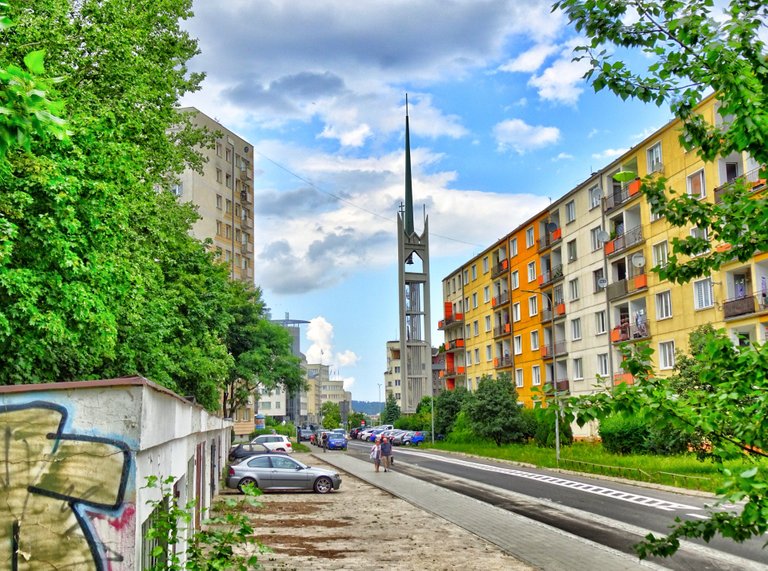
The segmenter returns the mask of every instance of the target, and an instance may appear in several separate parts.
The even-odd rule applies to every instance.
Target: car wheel
[[[252,478],[247,477],[243,478],[242,478],[238,484],[238,489],[242,494],[244,486],[249,485],[253,485],[258,487],[257,481]]]
[[[317,479],[314,484],[314,491],[321,494],[325,494],[329,492],[333,489],[333,485],[331,479],[327,477],[323,476]]]
[[[411,444],[411,442],[409,441],[405,441],[404,444],[406,446],[410,446]]]

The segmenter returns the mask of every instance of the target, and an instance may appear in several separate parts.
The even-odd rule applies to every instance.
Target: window
[[[647,169],[649,173],[661,172],[663,169],[661,147],[661,143],[659,142],[654,145],[647,150]]]
[[[532,367],[532,385],[535,386],[539,386],[541,383],[541,379],[540,366],[536,365]]]
[[[596,322],[595,320],[596,327],[595,332],[597,334],[602,334],[606,333],[606,315],[605,311],[600,311],[595,313]]]
[[[664,319],[672,317],[671,298],[671,292],[669,290],[656,294],[655,298],[656,300],[656,315],[658,320]]]
[[[218,183],[222,183],[223,179],[223,172],[222,170],[217,168],[216,171],[216,182]]]
[[[521,303],[517,302],[513,304],[513,321],[516,322],[520,321],[521,317],[520,304]]]
[[[486,303],[490,302],[490,297],[491,299],[490,292],[490,286],[485,286],[484,291],[484,302]]]
[[[510,242],[510,256],[516,256],[518,253],[518,249],[517,238],[512,238]]]
[[[659,220],[663,217],[661,213],[657,212],[649,202],[650,218],[651,222]]]
[[[575,201],[572,200],[565,204],[566,222],[569,223],[575,221],[576,217]]]
[[[539,334],[538,330],[535,330],[530,332],[530,339],[531,351],[535,351],[539,350]]]
[[[514,344],[514,354],[519,356],[522,352],[522,340],[521,335],[517,335],[515,336],[513,342],[514,340],[513,346]]]
[[[233,181],[232,180],[232,175],[228,173],[227,173],[225,177],[225,184],[227,188],[232,188]]]
[[[226,225],[225,226],[225,237],[229,239],[230,238],[232,237],[232,226],[228,224]]]
[[[571,321],[571,326],[572,340],[578,340],[582,338],[580,318],[576,318]]]
[[[569,291],[571,300],[575,300],[579,298],[579,281],[577,277],[569,281]]]
[[[472,294],[472,308],[475,309],[478,307],[478,299],[477,294],[476,292]]]
[[[593,275],[594,291],[596,293],[602,291],[606,286],[602,285],[604,277],[604,271],[602,267],[600,269],[593,271]]]
[[[667,265],[668,259],[668,241],[664,241],[657,244],[654,244],[652,248],[653,257],[653,261],[655,266],[663,267]]]
[[[703,169],[687,177],[687,188],[688,194],[691,198],[700,199],[706,197],[706,191],[704,182],[704,173]]]
[[[517,388],[523,387],[524,382],[523,373],[523,369],[516,369],[515,372],[515,383]]]
[[[489,270],[489,264],[488,257],[484,257],[482,262],[483,264],[483,273],[487,273]]]
[[[474,336],[478,336],[479,334],[479,324],[478,320],[476,320],[473,322],[473,326]]]
[[[599,206],[600,206],[602,195],[602,193],[598,185],[589,189],[590,210]]]
[[[220,210],[222,209],[222,196],[217,194],[216,197],[216,208]]]
[[[476,264],[473,264],[471,267],[471,275],[473,282],[477,277],[477,273]]]
[[[464,270],[464,284],[468,284],[469,282],[469,272],[468,270]]]
[[[492,359],[492,349],[491,345],[486,345],[486,361],[491,361]]]
[[[529,316],[534,316],[538,314],[538,298],[535,296],[531,296],[533,297],[529,297],[528,303],[529,307]]]
[[[465,338],[470,338],[471,336],[471,326],[468,322],[465,326]]]
[[[225,205],[225,212],[229,214],[232,212],[232,201],[228,199],[227,198]]]
[[[466,351],[466,362],[468,366],[471,366],[472,364],[472,356],[471,351]]]
[[[474,355],[475,361],[478,365],[480,362],[480,352],[479,348],[475,348],[477,349],[474,349]]]
[[[598,374],[602,376],[606,376],[609,374],[608,367],[608,355],[604,353],[605,354],[597,354],[597,370]]]
[[[659,342],[659,369],[672,369],[675,364],[675,350],[674,341]]]
[[[567,242],[567,254],[568,262],[573,262],[577,260],[577,256],[576,239]]]
[[[534,229],[533,227],[529,227],[526,231],[526,247],[529,248],[533,246],[535,242],[535,238]]]
[[[216,223],[216,235],[221,237],[222,233],[223,226],[222,222],[217,220]]]
[[[516,269],[515,271],[511,273],[511,289],[515,289],[519,287],[519,273]]]
[[[537,262],[533,261],[529,263],[527,267],[528,271],[528,283],[532,282],[536,280],[536,263]]]
[[[694,306],[696,310],[712,307],[714,303],[713,301],[712,282],[711,278],[707,278],[705,279],[694,282]]]
[[[487,332],[491,330],[491,317],[489,316],[485,316],[485,331]]]
[[[590,230],[590,234],[592,251],[598,251],[602,246],[602,242],[599,237],[602,230],[601,225]]]
[[[574,380],[583,380],[583,369],[582,358],[574,358],[573,361],[573,374]]]
[[[699,248],[695,250],[691,253],[691,256],[695,256],[700,255],[709,251],[708,230],[705,228],[693,227],[690,231],[690,236],[696,239],[702,240],[706,242],[706,244],[704,244]]]

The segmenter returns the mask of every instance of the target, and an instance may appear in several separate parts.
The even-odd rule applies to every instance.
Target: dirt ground
[[[273,551],[259,556],[263,568],[268,571],[332,570],[336,571],[376,569],[399,571],[442,571],[452,569],[468,569],[528,571],[532,568],[507,555],[492,544],[457,526],[416,507],[342,471],[342,484],[339,490],[326,495],[310,493],[272,493],[259,496],[263,506],[252,511],[252,519],[258,539]],[[307,454],[295,454],[296,458],[314,466],[330,467]]]

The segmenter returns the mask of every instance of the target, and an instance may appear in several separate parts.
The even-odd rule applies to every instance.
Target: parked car
[[[299,442],[300,441],[310,441],[312,435],[314,431],[310,429],[300,429],[297,434]]]
[[[395,430],[391,440],[393,444],[398,446],[403,444],[403,437],[411,431],[405,430]]]
[[[242,491],[243,487],[251,483],[263,491],[294,490],[313,491],[323,494],[339,489],[341,482],[340,474],[332,470],[311,467],[286,455],[273,453],[247,458],[240,462],[230,466],[226,483],[227,487]]]
[[[293,452],[292,444],[287,436],[283,435],[259,435],[250,442],[253,444],[263,444],[273,452],[277,451],[291,453]]]
[[[346,435],[334,432],[328,432],[328,449],[332,450],[336,449],[343,450],[347,450],[347,440]]]
[[[356,427],[351,429],[349,433],[349,437],[352,439],[357,439],[359,434],[359,433],[363,431],[365,427]]]
[[[273,452],[268,447],[263,444],[242,443],[231,447],[228,454],[228,458],[230,462],[235,462],[247,457],[257,455]]]
[[[412,445],[417,446],[425,440],[425,433],[421,431],[415,431],[411,436],[406,445]]]

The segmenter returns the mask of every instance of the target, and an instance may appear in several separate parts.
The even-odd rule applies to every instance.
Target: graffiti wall
[[[135,516],[134,497],[126,497],[132,463],[132,452],[122,440],[70,432],[70,409],[58,402],[42,401],[0,405],[0,453],[2,465],[0,479],[0,568],[14,570],[72,569],[85,570],[134,570]]]

